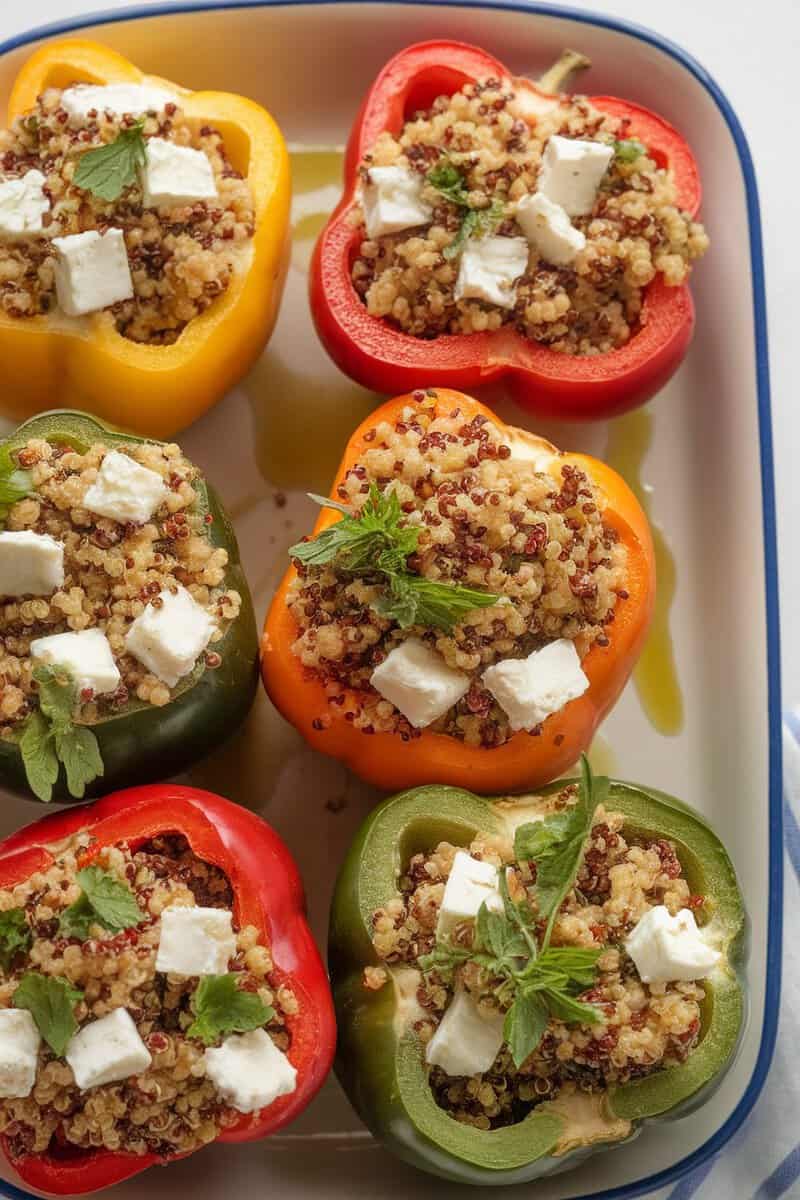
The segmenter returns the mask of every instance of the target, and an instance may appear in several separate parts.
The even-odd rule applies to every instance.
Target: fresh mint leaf
[[[31,713],[25,722],[18,740],[28,783],[35,795],[45,803],[51,800],[53,787],[58,777],[60,763],[64,765],[69,793],[79,799],[84,796],[86,786],[105,771],[95,734],[87,726],[75,726],[72,721],[76,698],[76,687],[68,673],[59,668],[44,666],[33,669],[33,677],[38,686],[39,707]]]
[[[240,990],[237,986],[237,978],[235,974],[202,977],[191,1003],[196,1020],[187,1030],[187,1036],[203,1041],[207,1045],[213,1044],[226,1034],[237,1032],[246,1032],[262,1027],[274,1016],[274,1009],[266,1005],[256,994]]]
[[[75,937],[85,940],[89,935],[89,926],[95,922],[114,934],[136,926],[145,918],[131,889],[111,874],[96,866],[90,866],[78,871],[76,879],[83,892],[78,900],[64,911],[60,919],[59,932],[65,937]]]
[[[518,994],[512,1004],[506,1015],[504,1025],[504,1040],[508,1046],[515,1065],[518,1069],[537,1048],[547,1028],[549,1017],[548,1007],[542,997],[536,994]]]
[[[565,992],[547,989],[542,993],[542,997],[551,1015],[562,1022],[569,1024],[596,1024],[603,1020],[602,1015],[597,1008],[585,1002],[579,1000]]]
[[[27,921],[24,909],[18,908],[0,912],[0,968],[5,972],[9,972],[16,956],[29,949],[32,939],[31,931]]]
[[[501,596],[461,585],[430,580],[420,575],[404,572],[391,575],[389,579],[389,594],[376,599],[374,606],[379,614],[394,620],[404,629],[412,625],[432,626],[448,632],[471,611],[497,604]]]
[[[71,986],[66,979],[30,972],[23,976],[12,998],[13,1006],[30,1012],[42,1037],[57,1056],[62,1057],[70,1040],[79,1027],[74,1014],[74,1007],[83,999],[83,993]]]
[[[469,192],[464,175],[458,167],[444,156],[427,172],[426,181],[450,202],[459,207],[469,207]]]
[[[494,200],[488,209],[478,209],[472,208],[465,214],[456,237],[442,251],[443,257],[448,260],[455,258],[461,253],[467,240],[474,237],[480,238],[494,231],[504,218],[505,214],[505,207],[500,201]]]
[[[59,763],[49,722],[38,709],[32,712],[25,721],[18,739],[18,743],[28,783],[33,793],[40,801],[47,803],[51,801],[53,787],[59,775]]]
[[[146,144],[143,133],[144,121],[140,120],[132,126],[122,129],[113,142],[87,151],[81,156],[73,177],[73,183],[79,188],[90,191],[99,198],[108,201],[116,201],[126,188],[137,182],[139,168],[146,164]]]
[[[647,147],[640,141],[636,139],[623,139],[614,141],[614,151],[616,158],[625,163],[631,163],[637,160],[641,156],[647,154]]]

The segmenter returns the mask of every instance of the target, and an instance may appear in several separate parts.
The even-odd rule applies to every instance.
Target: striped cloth
[[[800,1043],[800,1007],[796,1003],[795,982],[800,986],[800,947],[793,937],[797,923],[787,918],[783,951],[783,991],[777,1048],[768,1080],[752,1114],[722,1152],[671,1187],[649,1194],[652,1200],[800,1200],[800,1076],[793,1056]],[[787,914],[797,913],[800,903],[800,708],[786,715],[784,727],[784,815],[787,864],[784,901]]]

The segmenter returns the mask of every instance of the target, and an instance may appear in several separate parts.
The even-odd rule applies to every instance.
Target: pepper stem
[[[557,94],[566,82],[570,75],[577,71],[583,70],[591,66],[591,60],[582,53],[569,49],[565,49],[554,64],[542,75],[535,81],[537,88],[546,93]]]

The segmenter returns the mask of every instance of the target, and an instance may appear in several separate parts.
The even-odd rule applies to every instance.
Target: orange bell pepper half
[[[586,473],[600,493],[604,523],[615,530],[627,551],[625,594],[616,601],[607,647],[594,643],[580,664],[591,684],[585,693],[545,720],[538,737],[522,730],[497,748],[473,747],[447,734],[424,730],[409,746],[398,734],[384,732],[368,735],[343,718],[344,707],[329,706],[323,685],[303,665],[291,649],[299,631],[287,605],[287,591],[297,572],[290,566],[271,604],[261,642],[262,678],[272,702],[313,747],[340,760],[365,780],[392,792],[427,783],[448,784],[480,793],[500,794],[543,785],[566,771],[589,745],[596,730],[618,698],[638,659],[651,621],[655,596],[655,558],[649,525],[641,507],[623,479],[605,463],[583,454],[560,452],[543,438],[506,424],[486,406],[459,392],[441,388],[401,396],[385,403],[359,426],[349,441],[329,495],[334,499],[348,472],[371,446],[371,432],[382,421],[394,423],[406,407],[420,407],[431,416],[444,415],[458,406],[468,424],[479,413],[498,430],[515,457],[533,459],[544,453],[554,455],[546,469],[561,483],[561,468],[568,463]],[[341,518],[340,513],[323,508],[314,529],[313,536]]]
[[[22,319],[0,313],[0,354],[5,368],[0,412],[17,421],[57,405],[85,410],[144,436],[166,438],[192,423],[244,376],[264,349],[276,320],[287,263],[290,175],[287,149],[277,124],[261,106],[241,96],[213,91],[193,91],[148,75],[109,47],[82,38],[47,43],[28,59],[14,82],[9,103],[9,122],[34,108],[39,94],[52,87],[64,88],[75,82],[152,84],[176,93],[191,125],[212,125],[223,137],[228,157],[249,183],[254,201],[255,227],[247,269],[235,272],[226,291],[187,325],[173,345],[145,345],[125,338],[115,329],[112,315],[104,310],[76,319],[44,314]]]

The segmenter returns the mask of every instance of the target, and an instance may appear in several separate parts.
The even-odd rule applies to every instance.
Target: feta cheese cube
[[[141,465],[129,456],[113,449],[105,455],[96,479],[86,492],[83,505],[88,511],[120,522],[142,524],[149,520],[168,494],[168,488],[162,477],[155,471]]]
[[[51,239],[56,253],[54,275],[58,302],[63,312],[70,316],[77,316],[102,309],[133,296],[133,286],[123,233],[120,229],[110,228],[102,235],[96,230]]]
[[[101,114],[107,111],[117,116],[129,115],[137,117],[150,112],[162,112],[168,103],[180,104],[179,98],[166,90],[152,85],[127,83],[116,83],[107,85],[77,84],[64,90],[60,99],[60,107],[65,110],[74,123],[84,123],[91,113]]]
[[[476,299],[507,309],[513,308],[516,300],[515,281],[526,271],[529,253],[528,243],[524,238],[493,236],[468,239],[462,252],[455,290],[455,299]]]
[[[398,709],[415,728],[422,728],[434,722],[459,701],[469,688],[470,681],[467,675],[448,666],[440,655],[419,639],[411,637],[392,650],[371,675],[371,685]]]
[[[502,911],[503,905],[498,886],[498,871],[494,865],[476,859],[460,849],[455,855],[452,867],[446,883],[438,917],[436,935],[440,940],[446,939],[458,924],[466,920],[475,919],[483,903],[492,911]]]
[[[466,990],[458,989],[425,1049],[426,1062],[439,1066],[450,1076],[473,1076],[489,1070],[502,1046],[504,1019],[502,1014],[485,1016]]]
[[[160,938],[155,969],[160,972],[190,976],[218,975],[227,973],[230,959],[236,955],[236,938],[232,928],[232,913],[226,910],[202,906],[182,907],[171,905],[161,913]]]
[[[182,677],[192,671],[199,656],[208,644],[217,627],[212,617],[193,598],[185,588],[178,586],[177,591],[164,590],[159,594],[160,606],[148,605],[140,616],[135,619],[126,635],[125,644],[128,652],[170,687],[174,687]]]
[[[376,238],[428,223],[431,219],[433,209],[421,199],[424,183],[423,178],[408,168],[399,166],[370,167],[368,181],[363,190],[362,202],[368,238]]]
[[[63,544],[50,536],[25,530],[21,531],[0,532],[0,596],[48,596],[62,586],[65,578]]]
[[[107,1015],[84,1026],[68,1043],[65,1058],[73,1073],[77,1087],[84,1090],[120,1081],[142,1073],[150,1067],[152,1059],[127,1009],[117,1008]]]
[[[41,234],[43,227],[42,216],[49,211],[50,203],[43,190],[45,177],[39,170],[33,169],[21,177],[8,179],[0,183],[0,238],[13,239]]]
[[[516,218],[526,237],[546,262],[558,266],[568,266],[573,262],[578,252],[584,248],[586,243],[585,235],[573,226],[565,210],[548,199],[544,194],[539,192],[522,198],[517,205]]]
[[[36,1025],[29,1011],[21,1009],[5,1008],[0,1010],[0,1098],[7,1099],[25,1098],[30,1095],[35,1082],[41,1038]]]
[[[722,956],[706,942],[696,924],[693,912],[683,908],[673,918],[665,905],[658,905],[649,909],[639,921],[626,940],[625,949],[633,961],[643,983],[689,982],[706,977],[719,961]]]
[[[64,668],[71,674],[79,692],[89,689],[96,695],[111,693],[117,690],[121,678],[107,637],[100,629],[92,628],[85,630],[46,636],[32,641],[30,647],[31,656],[35,663]]]
[[[593,209],[599,185],[614,155],[613,146],[604,143],[552,135],[548,140],[543,154],[536,189],[554,203],[561,206],[570,217],[590,214]]]
[[[203,151],[182,146],[162,138],[149,138],[146,144],[146,162],[141,171],[144,207],[156,207],[162,205],[170,207],[217,199],[218,190],[210,160]]]
[[[573,642],[568,639],[558,639],[523,659],[507,659],[489,667],[482,676],[485,685],[506,713],[512,730],[533,729],[552,714],[561,710],[567,703],[583,694],[589,686],[589,680],[581,669],[580,660]]]
[[[229,1036],[219,1048],[208,1048],[205,1052],[206,1075],[214,1084],[222,1100],[242,1113],[257,1112],[271,1104],[279,1097],[293,1092],[296,1087],[296,1071],[284,1053],[277,1048],[265,1030],[259,1029],[240,1035]]]

